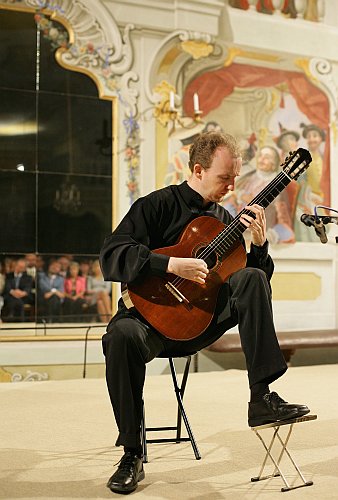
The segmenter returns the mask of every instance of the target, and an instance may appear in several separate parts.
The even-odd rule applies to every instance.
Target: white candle
[[[197,93],[194,93],[193,98],[193,100],[194,112],[197,113],[199,112],[199,98]]]
[[[174,92],[172,91],[170,91],[169,98],[169,106],[170,110],[174,110],[175,108]]]

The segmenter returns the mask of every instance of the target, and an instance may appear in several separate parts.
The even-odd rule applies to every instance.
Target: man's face
[[[234,191],[235,179],[240,173],[241,158],[233,158],[228,149],[224,147],[219,147],[215,153],[210,167],[206,170],[202,168],[200,170],[200,193],[206,202],[221,202],[225,195],[230,191]]]
[[[311,130],[307,133],[306,137],[306,141],[307,139],[308,146],[311,151],[317,150],[322,141],[321,135],[315,130]]]
[[[257,161],[257,169],[265,172],[269,172],[273,171],[277,168],[276,159],[273,151],[269,148],[262,148],[258,156]]]
[[[49,267],[49,272],[52,274],[58,274],[61,270],[61,266],[59,262],[55,261],[56,262],[52,262]]]
[[[283,151],[286,152],[292,151],[296,149],[297,149],[297,141],[294,135],[292,134],[286,134],[281,140],[280,144]]]
[[[15,267],[15,273],[17,274],[22,273],[26,271],[26,265],[25,261],[20,259],[20,260],[17,261]]]
[[[67,271],[69,266],[69,260],[65,257],[60,257],[58,260],[58,261],[60,264],[61,268],[63,271]]]
[[[36,265],[37,258],[35,254],[27,254],[25,257],[25,262],[26,260],[27,267],[35,267]]]

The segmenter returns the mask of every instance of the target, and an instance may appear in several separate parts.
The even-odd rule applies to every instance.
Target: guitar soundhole
[[[215,267],[217,263],[217,256],[216,252],[208,250],[205,250],[206,247],[201,247],[196,251],[195,256],[196,258],[200,258],[204,260],[206,262],[208,269],[211,269]]]

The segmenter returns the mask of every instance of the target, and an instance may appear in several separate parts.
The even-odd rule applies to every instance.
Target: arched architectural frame
[[[168,108],[170,90],[183,97],[187,85],[196,77],[204,72],[230,65],[234,62],[267,66],[273,69],[283,69],[287,71],[300,71],[328,97],[330,112],[330,131],[331,157],[335,158],[338,148],[338,66],[323,58],[295,58],[291,56],[286,58],[273,53],[248,51],[231,45],[206,33],[193,32],[178,30],[165,37],[152,56],[145,85],[145,90],[148,101],[154,105],[156,119],[162,126],[167,126],[170,121],[170,114]],[[338,203],[338,199],[335,195],[338,183],[337,176],[331,176],[331,200]],[[157,125],[157,142],[162,142],[162,147],[168,135]],[[156,159],[159,167],[162,171],[168,158],[162,155]],[[178,103],[179,112],[182,113],[181,102]],[[331,171],[334,169],[331,160]]]
[[[66,46],[60,45],[56,52],[56,58],[59,64],[66,69],[83,73],[90,77],[96,84],[100,98],[110,100],[112,104],[113,141],[112,148],[113,205],[112,210],[113,218],[112,225],[115,226],[118,209],[118,182],[119,160],[118,149],[122,149],[118,144],[119,130],[123,127],[126,117],[134,117],[137,113],[137,103],[138,91],[132,87],[132,83],[138,80],[137,74],[132,71],[133,55],[130,32],[134,27],[129,23],[121,33],[115,21],[105,6],[97,2],[83,2],[79,0],[57,0],[59,2],[38,0],[18,0],[14,1],[4,0],[0,2],[0,9],[4,9],[36,13],[39,16],[56,21],[63,25],[68,32],[69,42]],[[133,174],[137,176],[135,168]],[[128,136],[123,140],[128,141]]]

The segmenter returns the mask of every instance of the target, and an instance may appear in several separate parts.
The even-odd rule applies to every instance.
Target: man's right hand
[[[207,265],[204,260],[195,258],[188,258],[170,257],[168,264],[167,272],[198,283],[203,284],[205,283],[205,280],[209,271]]]

